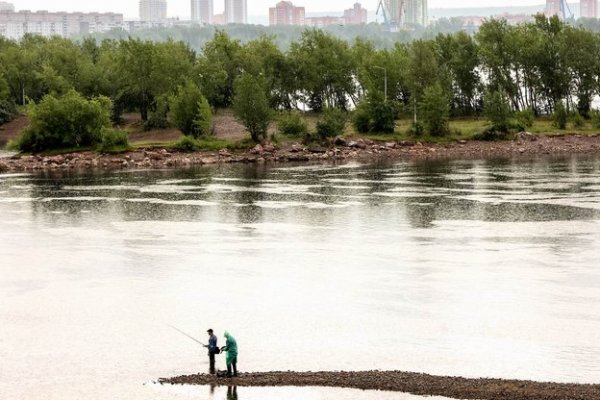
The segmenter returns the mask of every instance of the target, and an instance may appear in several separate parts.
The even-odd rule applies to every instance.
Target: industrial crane
[[[406,4],[407,0],[379,0],[377,10],[377,16],[382,15],[384,19],[384,24],[388,29],[397,28],[401,26],[404,21],[404,17],[406,9]]]
[[[547,15],[556,15],[563,20],[572,19],[574,15],[569,6],[566,0],[547,0],[546,7]]]

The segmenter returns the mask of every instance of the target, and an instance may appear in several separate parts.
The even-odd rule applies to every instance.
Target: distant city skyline
[[[54,0],[51,5],[45,0],[14,0],[9,2],[14,4],[17,10],[27,9],[32,10],[67,11],[78,11],[89,12],[93,11],[104,12],[114,12],[123,13],[126,18],[137,18],[139,13],[139,0],[104,0],[100,2],[82,2],[78,0]],[[500,3],[496,0],[429,0],[429,8],[458,8],[505,7],[540,5],[545,4],[545,0],[505,0]],[[334,11],[341,13],[353,5],[356,0],[329,0],[325,2],[321,0],[295,0],[293,4],[306,7],[306,13]],[[191,14],[190,5],[190,0],[168,0],[168,17],[190,18]],[[268,15],[269,8],[275,5],[279,0],[248,0],[248,15]],[[359,2],[370,11],[374,11],[377,6],[377,0],[364,0]],[[220,13],[224,12],[224,0],[214,0],[214,13]]]

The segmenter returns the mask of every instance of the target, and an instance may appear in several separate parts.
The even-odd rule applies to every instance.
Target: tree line
[[[495,114],[507,116],[499,126],[503,130],[514,113],[551,114],[562,107],[587,119],[590,115],[592,100],[600,91],[600,35],[585,27],[566,24],[557,18],[538,15],[533,22],[513,26],[502,20],[488,20],[474,36],[463,31],[405,43],[397,41],[391,48],[379,48],[371,41],[361,38],[349,42],[322,30],[304,30],[287,50],[281,50],[273,37],[264,35],[244,43],[219,30],[198,52],[182,41],[155,42],[138,38],[72,41],[64,39],[27,36],[18,42],[0,39],[0,122],[15,114],[15,105],[41,103],[48,95],[56,99],[75,93],[83,100],[94,101],[109,108],[111,121],[118,122],[123,113],[136,111],[148,128],[176,124],[185,134],[202,135],[209,133],[210,109],[233,108],[257,141],[266,133],[265,127],[275,111],[309,110],[327,114],[326,120],[336,121],[336,116],[352,110],[355,127],[360,131],[393,131],[393,120],[401,115],[414,117],[416,134],[423,129],[432,134],[443,134],[447,129],[447,117]]]

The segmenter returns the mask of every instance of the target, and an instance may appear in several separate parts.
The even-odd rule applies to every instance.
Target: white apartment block
[[[11,39],[18,40],[22,38],[25,34],[30,34],[39,35],[47,37],[56,36],[67,38],[73,35],[105,32],[115,28],[120,28],[123,24],[123,15],[114,13],[74,13],[41,11],[33,12],[26,10],[16,12],[6,11],[0,11],[0,35]]]
[[[247,24],[247,0],[225,0],[225,24]]]
[[[13,4],[4,1],[0,1],[0,11],[15,11],[15,8]]]
[[[167,19],[167,0],[140,0],[139,7],[139,13],[141,21],[146,21],[153,22],[162,21]]]
[[[191,0],[191,17],[192,21],[202,24],[213,24],[214,6],[214,0]]]

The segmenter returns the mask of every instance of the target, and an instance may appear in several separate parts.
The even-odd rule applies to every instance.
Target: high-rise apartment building
[[[26,34],[38,35],[47,37],[56,36],[68,38],[74,35],[105,32],[123,26],[123,15],[112,13],[73,13],[40,11],[36,12],[26,11],[12,12],[14,11],[0,11],[0,35],[12,39],[19,40]]]
[[[269,9],[269,19],[270,25],[298,25],[302,26],[305,25],[305,7],[295,7],[291,1],[281,1],[273,7]]]
[[[427,26],[428,24],[428,0],[407,0],[406,5],[405,17],[404,24]]]
[[[167,0],[140,0],[139,7],[139,13],[141,21],[145,21],[154,22],[163,21],[167,19]]]
[[[191,17],[192,21],[197,22],[203,24],[213,24],[214,4],[214,0],[191,0]]]
[[[247,24],[247,0],[225,0],[225,22],[228,24],[236,23],[237,24]]]
[[[14,12],[15,10],[14,4],[2,1],[0,1],[0,11],[9,11]]]
[[[353,7],[344,11],[344,19],[346,24],[351,25],[355,25],[366,24],[368,17],[368,13],[366,9],[362,7],[361,3],[355,3]]]
[[[598,18],[598,1],[596,0],[581,0],[580,3],[580,7],[581,17],[586,18]]]

